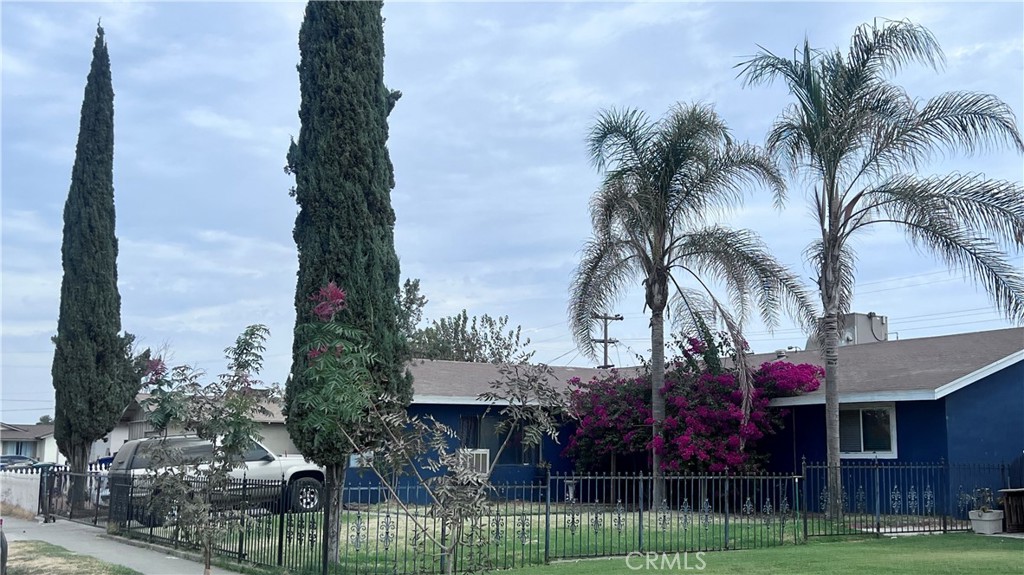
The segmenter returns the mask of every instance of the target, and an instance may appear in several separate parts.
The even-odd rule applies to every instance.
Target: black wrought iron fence
[[[998,505],[995,495],[1012,484],[1015,471],[1006,465],[910,464],[870,461],[842,465],[840,511],[830,510],[828,467],[804,462],[802,475],[696,475],[664,478],[664,487],[656,490],[650,475],[551,475],[532,483],[495,485],[482,512],[456,525],[443,521],[422,485],[403,481],[392,494],[375,481],[346,485],[341,494],[342,507],[337,559],[328,556],[326,516],[322,508],[311,512],[293,512],[289,486],[281,481],[236,480],[222,490],[210,492],[198,479],[189,495],[209,493],[210,512],[220,519],[213,546],[217,555],[241,562],[283,568],[292,573],[404,574],[514,568],[561,559],[625,555],[637,552],[667,553],[759,548],[797,543],[814,536],[969,530],[968,512],[984,503]],[[40,512],[47,517],[61,516],[97,524],[109,522],[124,535],[175,547],[199,549],[197,521],[184,519],[175,505],[155,496],[155,486],[145,477],[106,476],[105,472],[78,474],[51,468],[40,475]],[[982,502],[985,493],[994,500]]]
[[[514,568],[558,559],[622,555],[637,552],[675,552],[757,548],[797,542],[798,478],[780,475],[666,477],[663,500],[652,501],[653,479],[649,476],[600,476],[554,475],[535,483],[494,485],[482,514],[465,518],[460,526],[443,521],[422,486],[411,483],[399,485],[393,494],[374,483],[346,486],[342,493],[342,508],[337,561],[327,557],[325,512],[291,513],[284,482],[235,481],[213,510],[222,520],[213,544],[218,555],[265,566],[282,567],[291,572],[364,574],[375,573],[403,574]],[[156,505],[152,485],[142,478],[116,478],[110,487],[110,519],[124,534],[175,547],[199,548],[196,527],[180,520],[173,507]],[[206,492],[198,483],[194,492]]]
[[[105,524],[108,516],[108,484],[106,471],[91,471],[84,473],[76,473],[60,468],[50,468],[39,470],[39,513],[44,517],[44,521],[51,522],[57,517],[98,525]]]
[[[830,496],[829,467],[824,464],[803,462],[802,506],[806,511],[803,517],[804,537],[810,536],[965,531],[972,528],[967,514],[978,505],[979,493],[997,493],[999,489],[1011,487],[1010,467],[1002,464],[899,463],[876,460],[842,464],[839,474],[840,484],[839,511],[829,508],[838,500]]]

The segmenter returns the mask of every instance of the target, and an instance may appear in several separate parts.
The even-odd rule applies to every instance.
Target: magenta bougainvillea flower
[[[707,354],[718,354],[721,348],[690,336],[681,345],[683,355],[669,362],[662,393],[666,399],[666,416],[661,437],[652,438],[649,379],[645,377],[625,378],[614,372],[606,378],[583,382],[576,378],[570,381],[572,412],[576,415],[577,426],[563,453],[574,459],[580,468],[591,467],[609,455],[650,454],[652,449],[662,455],[662,469],[667,472],[693,472],[754,471],[763,457],[756,451],[757,441],[781,428],[785,411],[768,407],[772,399],[817,390],[825,372],[819,366],[781,362],[764,363],[751,373],[750,410],[746,416],[742,408],[743,397],[736,371],[719,367],[712,374],[707,365],[721,363],[708,360]]]

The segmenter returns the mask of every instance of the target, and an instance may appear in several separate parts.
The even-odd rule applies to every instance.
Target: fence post
[[[440,567],[441,573],[447,573],[446,569],[447,557],[447,528],[446,530],[447,522],[444,517],[442,517],[441,526],[441,544]]]
[[[551,472],[549,466],[546,473],[545,492],[545,512],[544,563],[548,564],[550,560],[550,553],[549,549],[550,545],[550,523],[551,501]]]
[[[324,503],[321,507],[323,514],[322,530],[323,534],[322,544],[321,571],[322,575],[328,575],[329,558],[329,518],[331,513],[333,485],[325,481],[322,488],[321,498]],[[343,489],[345,478],[343,472],[339,480]]]
[[[289,501],[287,494],[287,482],[282,479],[281,486],[281,498],[278,507],[278,513],[279,517],[278,526],[278,539],[277,562],[277,566],[283,566],[283,557],[284,537],[285,523],[286,505]]]
[[[642,471],[639,476],[639,495],[637,503],[639,516],[638,525],[638,551],[643,551],[644,547],[644,516],[643,512],[644,506],[644,475]]]
[[[99,511],[102,480],[102,477],[98,472],[92,475],[96,486],[95,497],[93,501],[94,513],[93,525],[98,525]]]
[[[875,525],[876,537],[880,537],[881,532],[880,519],[880,507],[881,503],[880,496],[881,494],[880,469],[877,457],[873,461],[874,473],[875,509]]]
[[[244,558],[244,537],[245,533],[247,512],[243,512],[240,523],[238,550],[238,562],[241,563]],[[247,496],[247,477],[243,477],[242,484],[242,504],[245,509],[249,509],[249,504]]]
[[[808,536],[808,489],[809,479],[807,473],[807,467],[806,456],[802,456],[801,463],[801,473],[804,479],[803,486],[801,492],[801,497],[803,501],[803,508],[804,512],[803,517],[803,538],[806,543]]]
[[[801,516],[800,477],[793,477],[794,483],[794,521]],[[798,537],[795,522],[793,529],[794,541],[796,545]]]
[[[724,480],[725,484],[724,491],[725,498],[724,509],[724,538],[723,549],[725,550],[729,549],[729,529],[730,525],[729,521],[730,483],[728,473],[728,468],[725,472],[726,474]]]
[[[47,469],[43,469],[40,478],[38,497],[38,513],[44,515],[44,522],[49,522],[48,503],[48,491],[47,486],[51,470]]]
[[[940,458],[941,474],[945,479],[946,483],[945,487],[942,491],[943,508],[941,512],[942,514],[942,531],[944,534],[948,532],[948,524],[947,517],[950,510],[950,501],[952,494],[952,482],[947,461],[946,461],[944,457]]]

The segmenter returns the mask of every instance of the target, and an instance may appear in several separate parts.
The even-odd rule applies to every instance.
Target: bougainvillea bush
[[[666,416],[661,437],[653,438],[648,376],[624,377],[614,371],[605,378],[582,382],[578,378],[570,382],[572,390],[570,404],[577,426],[564,451],[580,470],[591,469],[610,456],[650,454],[652,449],[659,451],[663,471],[669,473],[724,472],[748,472],[757,470],[765,457],[756,451],[757,442],[781,428],[786,411],[768,406],[772,399],[816,390],[825,374],[821,367],[780,361],[763,363],[748,374],[749,410],[743,410],[743,387],[738,370],[724,366],[723,358],[734,354],[722,337],[686,338],[677,343],[681,353],[668,364],[662,392],[666,399]]]

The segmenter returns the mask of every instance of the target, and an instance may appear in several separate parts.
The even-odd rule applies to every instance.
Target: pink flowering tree
[[[764,457],[756,451],[758,441],[780,429],[785,411],[769,407],[772,398],[799,394],[817,389],[824,374],[819,366],[767,361],[747,376],[749,389],[744,406],[744,391],[736,370],[725,366],[723,359],[733,353],[724,337],[707,335],[703,338],[686,338],[678,341],[679,355],[668,363],[662,393],[666,403],[666,416],[662,435],[652,440],[650,398],[643,393],[649,388],[649,376],[625,378],[616,373],[588,382],[572,381],[571,408],[578,425],[565,450],[580,469],[591,468],[610,455],[613,467],[616,455],[658,454],[662,471],[669,473],[756,471]]]
[[[343,311],[348,308],[347,294],[332,281],[310,296],[316,321],[298,326],[296,333],[298,340],[306,343],[302,351],[307,359],[304,377],[291,380],[286,389],[286,426],[293,442],[306,458],[325,468],[328,491],[328,553],[333,562],[338,561],[341,514],[341,492],[350,455],[353,451],[348,438],[355,437],[362,443],[372,445],[380,436],[379,429],[366,414],[370,403],[376,396],[371,368],[377,361],[376,355],[369,349],[366,336],[362,331],[342,321]]]

